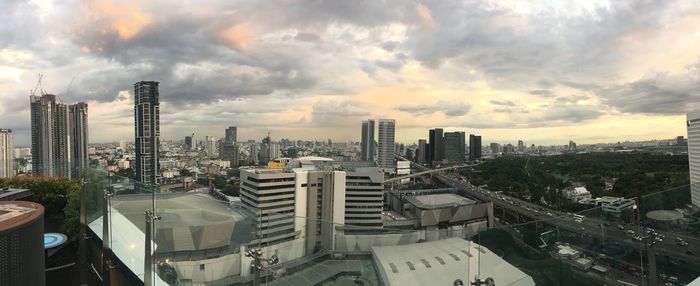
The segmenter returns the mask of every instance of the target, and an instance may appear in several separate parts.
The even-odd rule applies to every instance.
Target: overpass
[[[581,223],[576,222],[566,214],[557,216],[555,215],[551,216],[545,213],[559,214],[560,212],[538,205],[513,198],[503,199],[493,196],[488,192],[467,182],[461,181],[438,172],[433,177],[448,185],[481,200],[492,201],[494,205],[528,218],[534,222],[538,222],[556,227],[560,229],[575,233],[579,233],[584,232],[599,239],[613,240],[618,243],[630,246],[636,249],[642,249],[643,243],[631,239],[622,231],[614,227],[605,228],[604,235],[601,231],[601,226],[605,221],[592,218],[587,218]],[[676,245],[672,235],[668,234],[662,242],[656,243],[655,250],[657,254],[667,256],[696,265],[700,265],[700,260],[699,256],[689,255],[685,253],[686,248]],[[690,247],[697,253],[697,247],[700,246],[700,239],[691,240],[686,237],[685,239],[690,243]],[[416,168],[424,171],[430,168],[417,164],[411,164]],[[518,205],[510,203],[517,200]],[[544,210],[536,213],[534,209]],[[525,206],[529,206],[530,210],[526,209]]]

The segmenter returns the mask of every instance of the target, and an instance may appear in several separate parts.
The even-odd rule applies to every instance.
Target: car
[[[553,214],[549,212],[545,213],[549,216],[553,216]]]
[[[677,244],[681,246],[688,246],[688,243],[684,241],[677,241]]]
[[[686,250],[685,254],[686,253],[688,255],[694,255],[694,252],[691,250]]]
[[[605,222],[603,222],[602,225],[606,227],[609,227],[611,225],[609,223]]]
[[[633,230],[627,230],[626,233],[632,235],[635,233]]]
[[[624,226],[620,225],[617,225],[617,228],[621,230],[624,230],[625,229]]]

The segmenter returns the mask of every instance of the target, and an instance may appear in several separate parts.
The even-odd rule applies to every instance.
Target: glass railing
[[[481,282],[496,285],[661,285],[689,283],[700,275],[698,218],[685,211],[690,203],[689,186],[665,190],[604,206],[590,205],[579,211],[567,211],[498,194],[466,184],[449,189],[451,194],[471,198],[475,203],[465,206],[441,206],[441,211],[412,209],[406,197],[429,194],[429,190],[406,192],[396,196],[402,199],[400,209],[385,206],[383,227],[371,228],[347,224],[337,218],[326,220],[251,208],[205,188],[186,192],[177,192],[146,185],[100,170],[88,170],[85,179],[86,217],[89,228],[101,239],[108,235],[108,246],[114,258],[107,266],[129,272],[142,281],[151,279],[150,285],[413,285],[455,285]],[[153,213],[150,259],[147,252],[148,211]],[[104,222],[109,225],[106,232],[103,228]],[[149,274],[147,263],[152,260]]]

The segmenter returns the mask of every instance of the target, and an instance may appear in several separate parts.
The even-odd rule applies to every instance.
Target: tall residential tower
[[[374,161],[374,155],[375,151],[374,147],[375,121],[370,119],[368,120],[362,121],[361,148],[361,154],[360,161]]]
[[[395,150],[395,119],[379,119],[378,124],[378,151],[377,162],[380,168],[389,169],[394,169],[395,167],[394,148]]]
[[[89,166],[88,151],[88,105],[83,102],[82,102],[69,106],[69,127],[70,131],[69,133],[71,144],[71,172],[74,177],[80,177],[85,169]]]
[[[136,152],[135,169],[135,177],[137,181],[147,185],[158,185],[160,180],[159,165],[159,139],[160,135],[159,120],[159,97],[158,82],[152,81],[142,81],[134,84],[134,92],[135,104],[134,108],[135,124],[135,148]]]
[[[691,189],[691,201],[693,205],[700,207],[700,112],[696,112],[687,114],[687,135],[688,156],[690,177]]]
[[[69,114],[69,110],[68,106],[62,103],[57,103],[55,95],[49,94],[45,94],[40,96],[32,95],[30,97],[32,156],[32,170],[35,175],[48,176],[58,176],[71,178],[72,155]]]
[[[8,129],[0,129],[0,178],[7,178],[15,176],[13,160],[14,156],[13,139],[12,130]]]

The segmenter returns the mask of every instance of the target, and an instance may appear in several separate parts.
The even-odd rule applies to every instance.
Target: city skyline
[[[699,8],[687,2],[666,1],[647,5],[635,2],[618,5],[601,2],[534,3],[476,2],[460,5],[439,2],[369,3],[350,5],[339,3],[281,3],[271,6],[251,1],[233,4],[212,2],[205,6],[172,8],[157,1],[144,4],[93,0],[83,4],[41,1],[2,3],[0,8],[8,12],[8,28],[1,30],[0,57],[0,121],[14,131],[16,146],[29,145],[28,90],[35,86],[38,72],[44,74],[43,89],[68,102],[84,101],[90,105],[91,142],[129,141],[133,100],[130,84],[139,80],[161,81],[162,131],[165,139],[182,138],[192,132],[222,137],[221,130],[230,125],[239,126],[242,139],[264,137],[267,130],[273,130],[277,138],[291,138],[303,131],[310,140],[359,141],[356,125],[364,118],[390,117],[401,123],[397,130],[397,142],[417,142],[429,128],[480,134],[489,142],[510,142],[521,139],[537,144],[589,143],[668,138],[685,134],[684,113],[700,108],[696,86],[700,53]],[[299,5],[304,12],[288,13],[291,5]],[[633,16],[646,21],[626,21]]]

